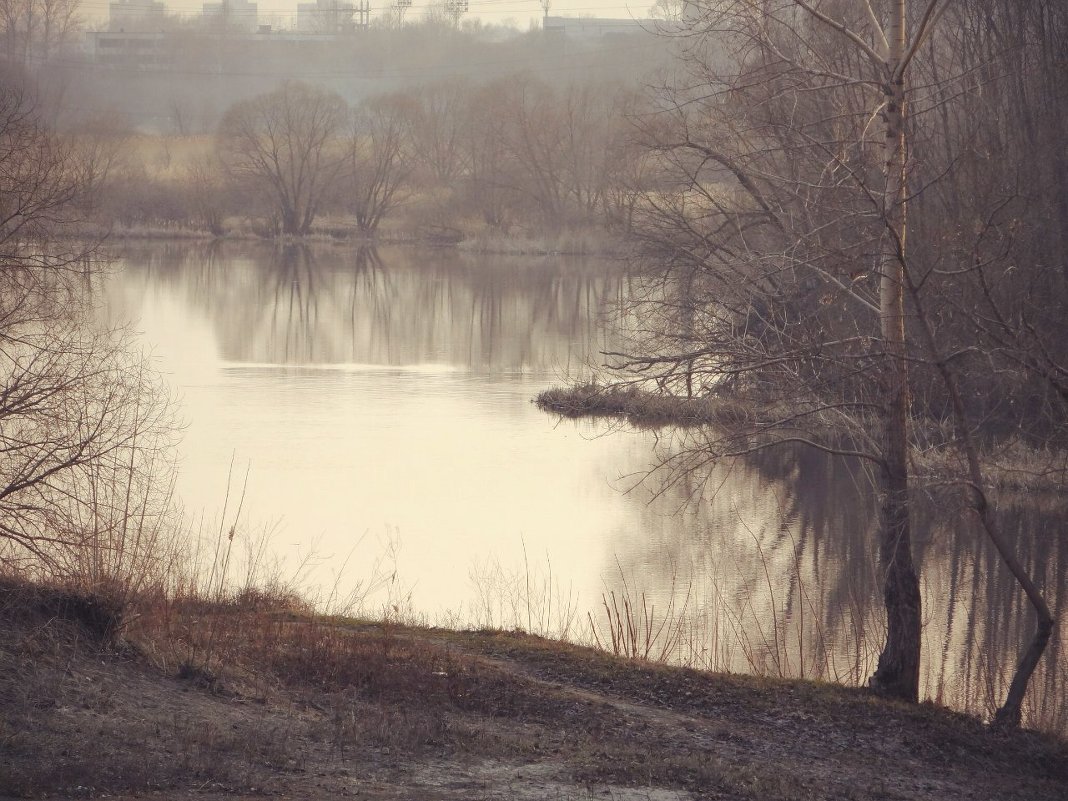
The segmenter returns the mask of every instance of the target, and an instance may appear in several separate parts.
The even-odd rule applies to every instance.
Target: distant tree
[[[507,88],[503,83],[497,82],[474,90],[468,105],[468,135],[464,141],[464,152],[468,168],[465,181],[467,202],[471,208],[479,214],[487,225],[504,231],[510,224],[514,181],[510,173],[511,163],[506,147],[505,130],[509,123],[499,111]]]
[[[624,156],[625,132],[621,110],[628,104],[620,86],[612,84],[584,82],[570,84],[563,90],[560,105],[563,112],[562,135],[564,146],[564,189],[569,217],[587,222],[603,219],[607,209],[607,196],[612,183],[623,173],[619,162]]]
[[[511,174],[512,188],[527,200],[546,225],[558,225],[565,220],[566,210],[568,154],[566,148],[568,110],[562,107],[556,92],[550,84],[522,75],[503,82],[503,108],[498,110],[507,122],[501,130],[504,140],[504,146],[512,164]]]
[[[188,179],[190,204],[198,223],[217,237],[225,233],[224,220],[226,213],[227,192],[220,175],[219,165],[209,158],[202,158],[193,161],[187,168],[186,174]]]
[[[656,0],[648,11],[648,15],[651,19],[669,22],[680,22],[684,20],[687,12],[688,0]]]
[[[347,105],[337,94],[290,80],[271,92],[236,104],[226,112],[217,130],[217,146],[220,160],[231,175],[270,195],[278,213],[281,233],[300,237],[308,232],[324,201],[335,185],[345,154],[340,136],[347,116]]]
[[[412,168],[411,141],[413,120],[416,116],[416,107],[409,96],[397,94],[374,98],[361,105],[354,115],[352,133],[347,151],[350,187],[347,192],[360,232],[369,236],[375,233],[383,218],[403,200],[402,192]]]
[[[0,42],[4,43],[0,51],[0,57],[28,66],[47,59],[61,46],[71,41],[82,23],[78,15],[79,0],[0,0]]]
[[[442,184],[447,184],[455,180],[463,171],[465,164],[465,141],[469,134],[469,123],[468,116],[470,89],[465,82],[455,80],[426,85],[418,90],[414,97],[414,116],[412,128],[413,154],[423,172]]]
[[[611,182],[623,175],[618,160],[622,154],[624,125],[620,109],[625,99],[617,84],[585,81],[558,86],[525,75],[496,82],[480,90],[472,99],[468,164],[472,178],[517,213],[539,218],[550,227],[580,222],[589,223],[604,219]]]

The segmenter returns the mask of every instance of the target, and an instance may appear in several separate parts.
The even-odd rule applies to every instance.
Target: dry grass
[[[289,594],[264,591],[233,594],[221,602],[196,597],[139,599],[113,642],[92,634],[93,623],[60,590],[11,584],[0,617],[7,635],[0,644],[1,780],[8,794],[61,797],[192,792],[205,796],[270,793],[278,798],[333,799],[359,789],[362,797],[536,798],[550,787],[562,798],[591,796],[795,799],[829,797],[942,799],[950,797],[1060,799],[1068,787],[1068,752],[1064,743],[1028,733],[997,738],[972,719],[935,708],[888,704],[859,691],[816,683],[726,676],[626,660],[605,653],[517,633],[446,631],[316,615]]]
[[[570,418],[597,417],[621,419],[638,428],[646,428],[719,426],[729,431],[751,426],[760,414],[772,420],[783,411],[769,407],[764,408],[717,394],[688,397],[647,390],[638,385],[606,385],[589,383],[543,390],[535,399],[539,409]],[[989,466],[988,477],[993,487],[1002,491],[1061,493],[1068,470],[1068,450],[1044,447],[1037,448],[1015,437],[1001,441],[984,443],[981,458]],[[929,483],[967,483],[963,457],[950,434],[941,431],[933,438],[940,443],[924,447],[913,447],[910,456],[917,477]],[[935,421],[919,421],[918,429]]]
[[[503,232],[491,229],[480,230],[466,236],[458,245],[460,250],[471,253],[519,255],[572,255],[625,256],[627,251],[620,243],[620,239],[601,228],[585,228],[565,229],[553,232],[515,231]]]
[[[751,418],[752,412],[743,404],[717,396],[684,397],[650,392],[635,386],[611,387],[593,383],[571,387],[547,389],[537,396],[536,403],[542,410],[573,418],[586,417],[608,417],[622,419],[638,427],[737,425]]]

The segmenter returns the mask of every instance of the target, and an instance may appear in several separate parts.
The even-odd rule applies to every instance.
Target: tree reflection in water
[[[684,476],[674,483],[648,487],[661,494],[656,504],[642,504],[641,524],[616,536],[605,590],[622,594],[639,576],[659,609],[685,607],[676,659],[709,667],[784,676],[807,676],[863,685],[874,669],[882,641],[882,610],[873,552],[877,509],[871,483],[861,465],[797,446],[768,450]],[[1010,680],[1016,656],[1033,629],[1032,611],[960,496],[951,489],[939,488],[916,499],[917,557],[923,569],[925,598],[923,696],[989,718]],[[1041,579],[1055,609],[1068,588],[1068,544],[1062,534],[1057,501],[1030,494],[1004,494],[997,509],[1002,527],[1016,538],[1024,565]],[[1068,711],[1064,684],[1068,663],[1060,640],[1055,640],[1036,675],[1025,713],[1027,724],[1061,732],[1068,731]],[[669,516],[677,509],[687,523],[679,527]]]
[[[290,244],[274,246],[228,242],[224,245],[170,245],[128,249],[125,255],[130,264],[145,265],[155,278],[167,281],[213,323],[223,360],[236,363],[341,365],[356,364],[397,366],[434,363],[500,371],[579,368],[586,355],[611,345],[599,321],[604,307],[617,299],[622,280],[615,269],[594,260],[564,269],[556,260],[507,257],[473,258],[447,250],[344,248]]]

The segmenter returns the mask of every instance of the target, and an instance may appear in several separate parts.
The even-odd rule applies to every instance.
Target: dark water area
[[[705,664],[742,672],[811,677],[863,685],[874,670],[885,631],[876,552],[877,508],[872,479],[860,465],[807,449],[791,447],[768,451],[729,465],[717,465],[668,489],[658,502],[677,503],[683,523],[661,519],[650,506],[637,535],[619,550],[623,573],[643,576],[648,587],[672,586],[675,608],[685,603],[693,622],[679,642],[680,661],[693,661],[694,641]],[[958,490],[940,487],[915,491],[914,542],[924,596],[922,696],[989,718],[1000,703],[1019,655],[1034,632],[1035,615]],[[1022,565],[1036,578],[1057,616],[1068,585],[1068,540],[1063,529],[1064,498],[1039,493],[1001,496],[996,512],[1003,531],[1014,539]],[[1068,730],[1065,684],[1068,667],[1062,636],[1055,635],[1033,681],[1025,716],[1032,725],[1063,733]]]
[[[540,412],[529,402],[541,388],[579,375],[619,340],[609,313],[631,290],[618,264],[600,259],[491,257],[436,250],[156,243],[126,246],[105,290],[112,320],[130,320],[181,397],[184,431],[178,492],[186,508],[210,516],[220,509],[231,462],[250,469],[245,511],[251,523],[275,529],[271,548],[309,585],[354,587],[384,569],[394,577],[367,601],[434,622],[526,628],[609,645],[621,610],[635,623],[631,648],[696,666],[863,683],[874,668],[883,628],[874,532],[876,500],[862,466],[797,448],[774,450],[665,481],[646,472],[680,444],[671,433],[640,432],[602,422],[560,421]],[[1000,700],[1009,674],[1034,625],[1027,604],[954,489],[939,487],[917,491],[915,529],[924,596],[924,695],[956,708],[988,716]],[[1039,577],[1056,613],[1068,587],[1068,545],[1061,497],[1023,494],[1000,497],[997,512],[1027,568]],[[1068,661],[1056,635],[1035,681],[1025,714],[1033,725],[1068,732],[1064,684]]]

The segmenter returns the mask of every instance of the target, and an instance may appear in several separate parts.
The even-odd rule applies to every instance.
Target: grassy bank
[[[1068,745],[1030,732],[995,736],[976,720],[931,706],[908,706],[881,701],[865,692],[818,683],[738,677],[652,665],[514,632],[441,630],[314,615],[293,596],[248,592],[222,601],[146,599],[125,610],[55,590],[8,583],[0,595],[0,698],[3,707],[0,793],[28,797],[129,797],[151,791],[161,797],[394,798],[815,799],[1063,799],[1068,791]]]
[[[455,248],[461,252],[482,255],[549,256],[592,256],[612,258],[623,258],[628,250],[606,232],[598,229],[584,229],[542,233],[530,232],[507,235],[475,229],[467,231],[451,228],[388,226],[370,236],[360,232],[351,221],[342,220],[334,224],[318,224],[306,235],[299,237],[278,235],[254,221],[243,219],[230,219],[222,231],[216,232],[190,224],[152,225],[144,224],[107,226],[86,224],[72,228],[68,233],[72,238],[98,240],[102,239],[117,240],[261,241],[317,243],[346,243],[364,246],[414,245]]]
[[[554,387],[539,393],[535,400],[540,409],[570,418],[593,417],[618,418],[638,427],[726,425],[736,425],[750,420],[752,414],[746,406],[728,399],[716,396],[686,397],[650,393],[634,386],[615,387],[590,383],[571,387]]]
[[[717,425],[727,431],[743,430],[762,417],[772,420],[783,410],[753,407],[726,396],[716,395],[688,397],[650,392],[635,386],[614,386],[589,383],[579,385],[546,389],[536,396],[535,403],[544,411],[570,418],[599,418],[618,419],[638,428],[697,428]],[[1058,493],[1064,491],[1060,478],[1068,469],[1068,453],[1054,448],[1039,449],[1018,439],[1009,438],[984,444],[981,456],[991,468],[989,476],[992,486],[998,490]],[[914,421],[918,431],[927,426],[925,437],[931,445],[923,449],[914,448],[910,458],[918,474],[931,482],[951,483],[959,480],[962,470],[961,457],[958,449],[951,446],[955,441],[953,432],[944,421]]]

